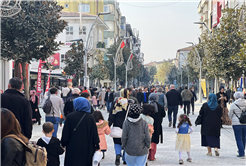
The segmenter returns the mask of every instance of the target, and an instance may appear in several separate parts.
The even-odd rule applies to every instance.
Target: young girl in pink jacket
[[[98,111],[93,112],[94,119],[95,119],[98,131],[98,136],[99,134],[100,141],[99,146],[100,144],[100,149],[103,153],[103,160],[105,156],[104,152],[105,153],[107,149],[107,144],[105,136],[105,134],[108,135],[111,133],[111,130],[109,126],[108,125],[108,121],[105,121],[101,112],[97,110]]]

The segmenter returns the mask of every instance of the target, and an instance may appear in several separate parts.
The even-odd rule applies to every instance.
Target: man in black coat
[[[74,99],[78,97],[79,97],[80,92],[81,92],[78,88],[74,88],[72,91],[72,93],[73,93],[71,97],[67,98],[66,103],[65,101],[64,112],[65,117],[70,113],[74,111],[73,102]]]
[[[171,90],[167,92],[166,97],[167,97],[168,107],[168,115],[169,123],[169,127],[171,127],[172,123],[172,118],[171,116],[173,112],[173,128],[176,128],[176,124],[178,109],[178,105],[180,105],[182,109],[183,104],[181,95],[177,90],[176,92],[175,87],[176,86],[172,85],[170,87]]]
[[[193,116],[194,114],[194,104],[196,100],[197,102],[197,97],[195,93],[191,87],[190,90],[192,92],[193,96],[191,100],[192,112]]]
[[[107,88],[107,91],[105,95],[104,102],[106,103],[107,111],[110,112],[112,104],[112,103],[114,100],[114,95],[113,91],[110,90],[110,88]]]
[[[2,108],[6,108],[13,112],[13,113],[18,121],[19,121],[21,127],[21,131],[23,135],[30,139],[32,135],[32,111],[30,103],[24,96],[21,92],[22,86],[22,81],[20,78],[16,77],[10,79],[9,83],[8,88],[2,95],[1,93],[1,106]]]

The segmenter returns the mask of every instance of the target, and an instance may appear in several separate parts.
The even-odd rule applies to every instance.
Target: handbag
[[[98,166],[100,162],[103,157],[103,153],[100,151],[96,151],[93,156],[93,165],[91,166]]]
[[[110,137],[115,138],[121,138],[122,136],[122,129],[119,127],[112,127],[111,129],[111,133],[109,135]],[[126,117],[127,118],[130,106],[129,104],[125,118],[126,121]]]
[[[195,125],[198,126],[196,125],[201,125],[202,123],[202,115],[198,115],[197,120],[196,118]]]
[[[243,111],[238,105],[234,103],[242,112],[240,117],[238,117],[236,113],[233,111],[233,112],[239,120],[240,123],[242,124],[246,124],[246,111]]]

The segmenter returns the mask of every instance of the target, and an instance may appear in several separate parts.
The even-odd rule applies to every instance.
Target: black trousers
[[[194,114],[194,101],[195,103],[194,99],[192,102],[191,100],[192,111]]]
[[[184,114],[188,113],[186,114],[189,115],[190,111],[190,101],[184,101]],[[186,113],[186,109],[187,107],[187,111]]]

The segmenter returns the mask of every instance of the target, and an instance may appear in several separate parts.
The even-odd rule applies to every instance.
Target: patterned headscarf
[[[36,94],[36,91],[35,90],[31,90],[30,92],[31,98],[30,99],[34,104],[36,101],[36,96],[35,98]]]
[[[119,92],[121,93],[121,97],[124,98],[128,99],[129,97],[129,90],[127,89],[123,89]]]
[[[157,113],[158,111],[158,107],[156,103],[157,103],[159,99],[159,95],[155,93],[151,93],[149,96],[149,104],[154,106],[156,111]]]

